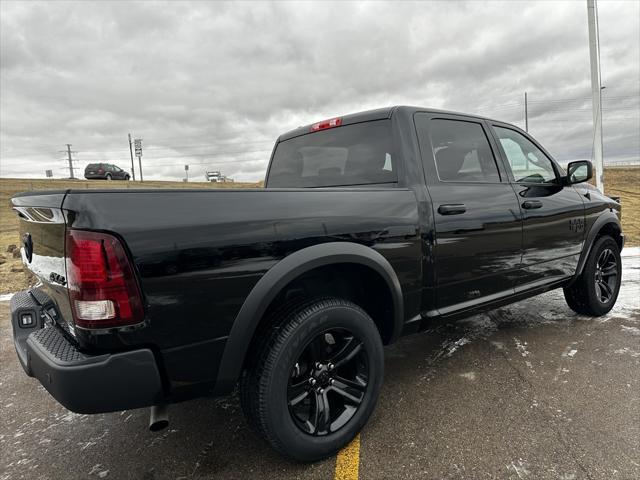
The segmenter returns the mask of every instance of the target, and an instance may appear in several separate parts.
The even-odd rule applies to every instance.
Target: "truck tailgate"
[[[32,291],[48,306],[47,311],[52,319],[68,332],[73,330],[73,326],[68,293],[66,286],[65,247],[65,220],[61,206],[67,192],[33,192],[35,193],[22,194],[12,198],[12,206],[19,216],[19,229],[21,241],[20,248],[24,264],[39,279],[39,285]]]

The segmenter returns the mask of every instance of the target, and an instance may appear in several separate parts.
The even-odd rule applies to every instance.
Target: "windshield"
[[[397,183],[397,159],[393,149],[390,120],[377,120],[328,129],[296,137],[280,142],[275,150],[267,181],[267,187],[295,188],[300,187],[326,187],[360,185],[387,184]]]

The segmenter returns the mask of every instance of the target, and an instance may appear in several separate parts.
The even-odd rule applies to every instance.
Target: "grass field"
[[[618,196],[621,198],[622,210],[622,225],[626,240],[625,246],[640,246],[640,167],[612,167],[604,169],[604,177],[605,193],[610,196]]]
[[[10,209],[10,198],[18,192],[37,190],[53,190],[95,188],[164,188],[168,189],[185,188],[253,188],[261,185],[254,183],[239,183],[217,184],[201,182],[169,182],[151,181],[142,183],[136,182],[110,181],[50,180],[10,179],[0,179],[0,293],[14,292],[27,287],[30,280],[25,272],[19,258],[14,258],[11,253],[6,251],[9,245],[14,244],[19,246],[18,223],[17,217]],[[640,167],[605,167],[605,188],[608,195],[621,197],[623,214],[622,219],[623,227],[626,237],[627,246],[640,246]]]

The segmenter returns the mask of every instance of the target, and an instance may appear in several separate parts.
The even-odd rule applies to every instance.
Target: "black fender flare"
[[[282,289],[293,280],[306,272],[316,268],[333,264],[353,263],[370,267],[384,279],[388,286],[393,300],[394,316],[394,327],[390,342],[396,340],[400,334],[404,320],[404,309],[401,285],[393,268],[387,260],[378,252],[369,247],[360,244],[348,242],[329,242],[308,247],[288,255],[268,270],[255,285],[245,300],[235,319],[225,346],[217,376],[214,394],[224,394],[230,392],[239,378],[248,348],[259,323],[271,302]]]
[[[605,211],[594,222],[586,236],[583,249],[579,259],[574,279],[578,277],[582,272],[598,233],[608,224],[613,224],[619,232],[622,232],[620,222],[616,214],[610,211]],[[624,244],[624,237],[622,237],[622,244]]]

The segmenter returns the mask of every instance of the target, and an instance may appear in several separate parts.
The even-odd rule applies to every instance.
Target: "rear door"
[[[503,165],[496,161],[495,145],[482,120],[463,116],[417,113],[415,120],[424,167],[426,184],[431,197],[435,226],[435,262],[437,294],[437,309],[443,314],[470,307],[514,293],[513,286],[521,260],[522,220],[518,202]]]
[[[563,185],[561,169],[543,149],[528,135],[512,126],[493,122],[492,130],[518,199],[523,218],[523,268],[516,284],[516,290],[521,290],[552,282],[571,275],[575,272],[585,233],[584,205],[581,197],[574,187]]]

